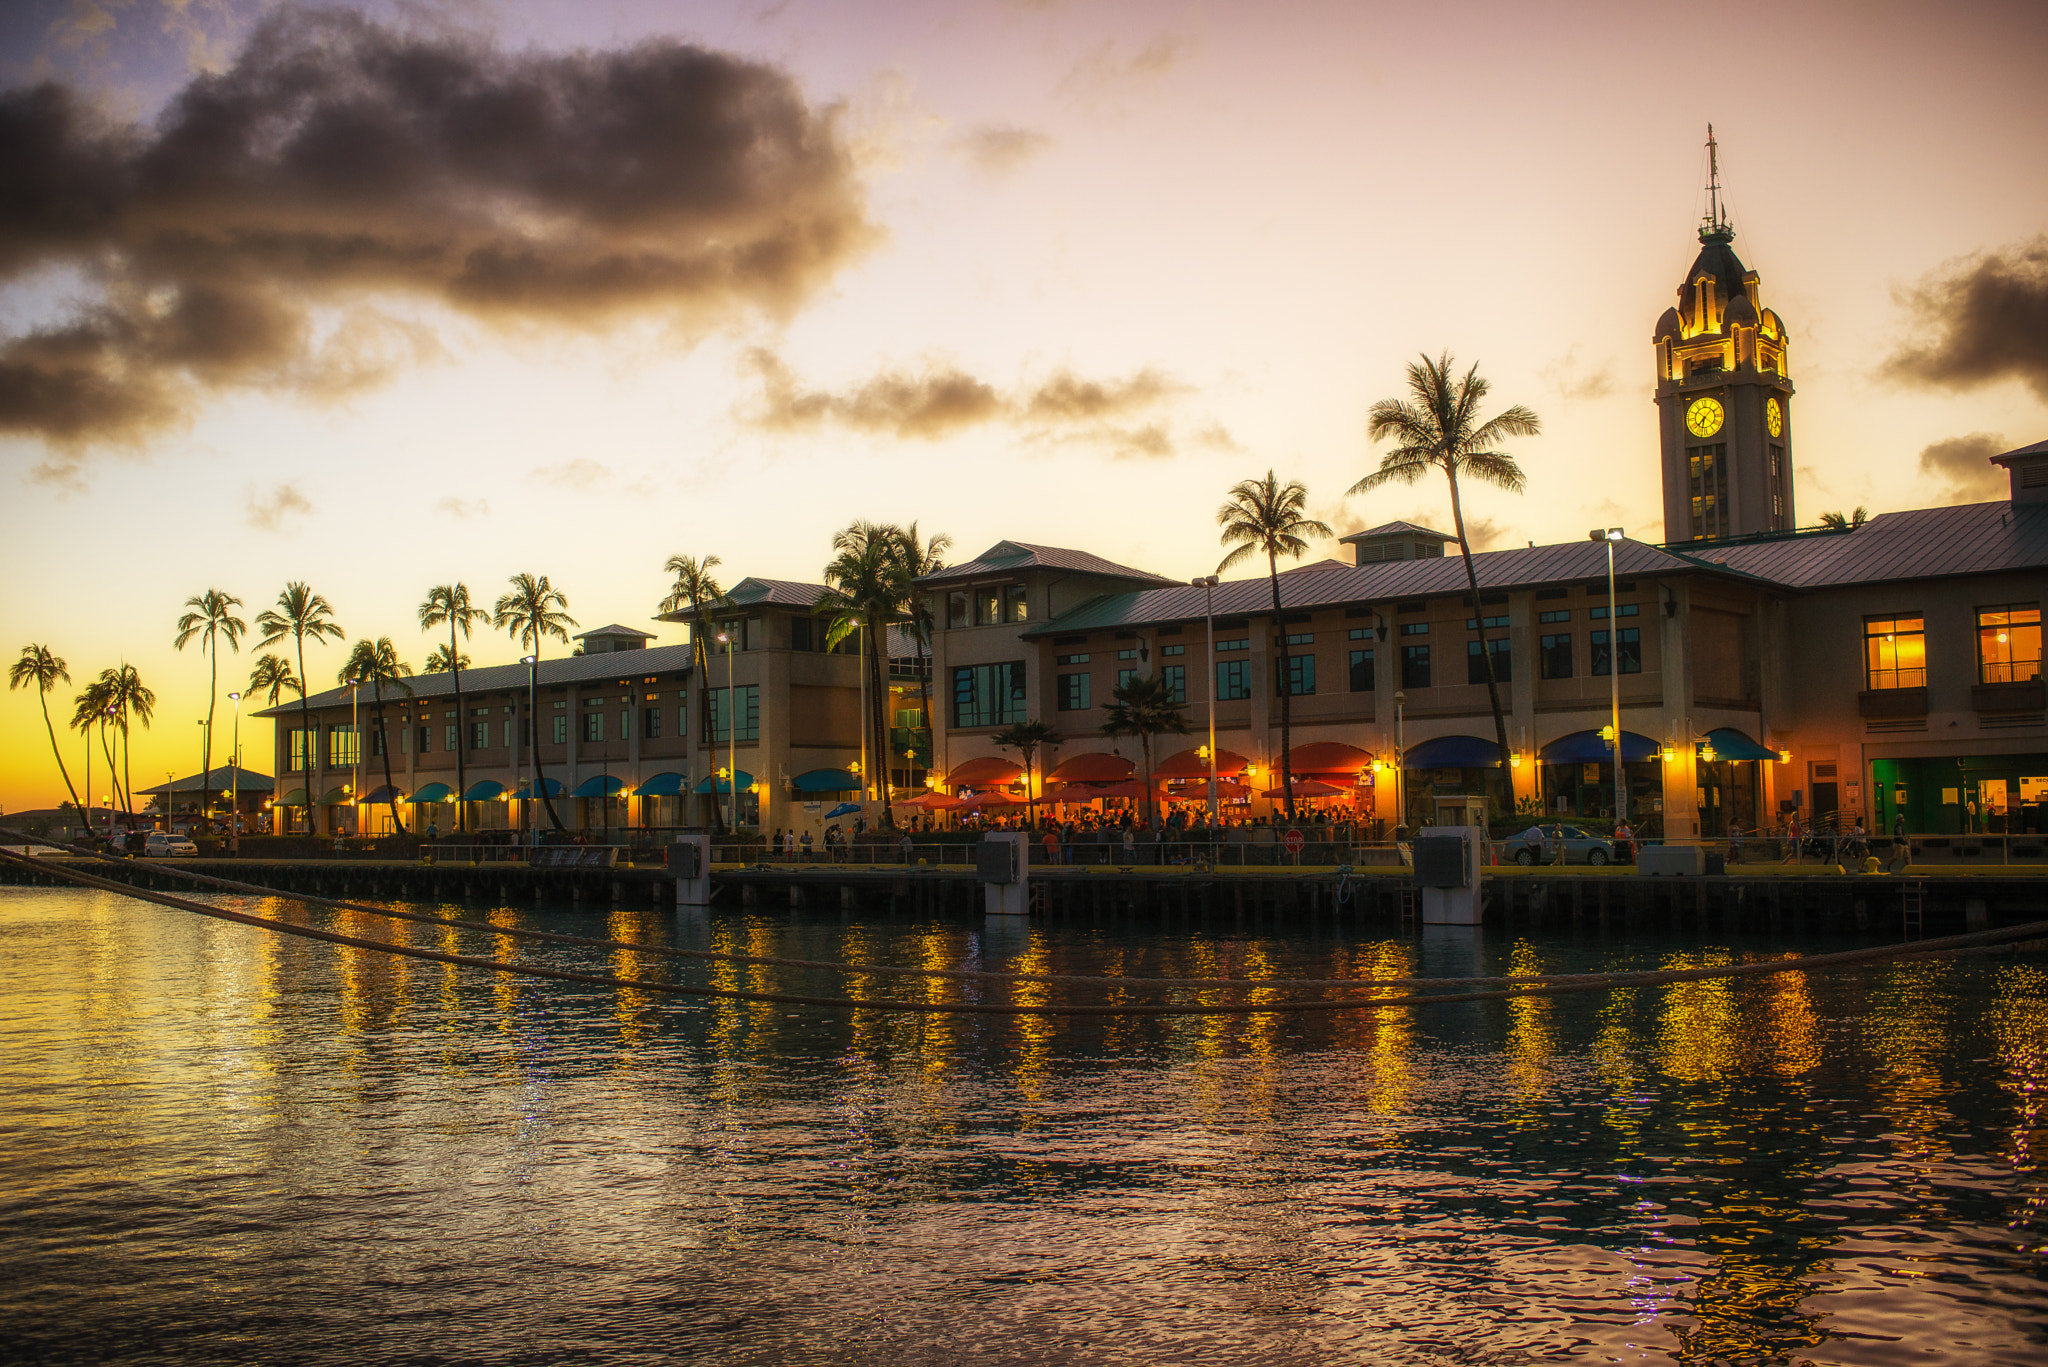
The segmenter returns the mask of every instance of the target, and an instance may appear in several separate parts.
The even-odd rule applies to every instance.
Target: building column
[[[1674,840],[1699,837],[1698,786],[1691,720],[1693,713],[1693,672],[1690,666],[1689,637],[1690,623],[1689,582],[1656,582],[1654,603],[1646,605],[1656,616],[1659,631],[1661,708],[1653,740],[1672,751],[1672,758],[1662,764],[1663,819],[1666,837]],[[1666,612],[1667,599],[1676,603],[1676,612]],[[1619,623],[1611,624],[1618,644]]]

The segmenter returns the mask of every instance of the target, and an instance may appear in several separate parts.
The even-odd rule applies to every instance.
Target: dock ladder
[[[1413,933],[1418,927],[1420,915],[1420,891],[1411,883],[1404,883],[1398,888],[1400,927],[1403,933]]]
[[[1901,904],[1904,936],[1908,938],[1921,938],[1924,934],[1925,898],[1925,884],[1918,881],[1903,885]]]

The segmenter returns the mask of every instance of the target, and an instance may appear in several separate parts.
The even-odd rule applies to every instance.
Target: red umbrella
[[[963,805],[963,800],[955,798],[936,792],[927,792],[897,805],[932,811],[944,811],[956,809]]]
[[[1046,776],[1048,782],[1073,783],[1115,783],[1130,779],[1135,767],[1131,761],[1114,755],[1100,752],[1088,752],[1075,755],[1064,761]]]
[[[1153,770],[1155,780],[1174,778],[1207,778],[1210,771],[1209,761],[1198,753],[1200,746],[1176,753],[1160,762]],[[1219,777],[1233,776],[1242,772],[1248,762],[1245,756],[1220,748],[1216,752],[1215,770]]]
[[[964,799],[955,799],[959,810],[981,810],[989,808],[1025,805],[1023,801],[1000,791],[992,791],[974,795]]]
[[[1144,785],[1135,779],[1115,783],[1095,784],[1065,783],[1049,791],[1047,800],[1058,802],[1083,802],[1103,798],[1143,799],[1147,794]]]
[[[1023,773],[1021,765],[1000,757],[985,756],[967,760],[954,767],[943,779],[949,785],[975,787],[1009,783],[1021,777]]]

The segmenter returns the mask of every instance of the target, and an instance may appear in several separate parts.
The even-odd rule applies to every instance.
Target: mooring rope
[[[0,859],[77,883],[205,916],[305,938],[395,955],[525,977],[708,998],[841,1009],[927,1014],[965,1014],[1013,1017],[1244,1016],[1383,1009],[1550,996],[1792,972],[1908,958],[2040,937],[2048,932],[2048,921],[1929,940],[1797,958],[1702,968],[1585,975],[1581,980],[1509,989],[1395,996],[1298,999],[1257,1003],[1193,1003],[1101,1005],[1025,1005],[961,1002],[922,1002],[889,998],[826,997],[697,986],[604,974],[592,974],[419,948],[257,917],[1,851]],[[1374,980],[1350,980],[1348,985],[1387,985]],[[860,966],[844,965],[841,972],[863,973]]]

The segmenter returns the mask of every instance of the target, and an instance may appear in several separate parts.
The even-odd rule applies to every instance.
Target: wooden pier
[[[1706,938],[1730,933],[1936,935],[2036,919],[2048,910],[2048,877],[2035,870],[1861,874],[1777,869],[1698,877],[1650,877],[1626,869],[1486,871],[1484,923],[1500,930],[1571,934],[1681,933]],[[1413,918],[1403,910],[1413,886],[1405,869],[1309,869],[1085,868],[1032,868],[1031,914],[1052,922],[1213,932],[1363,929],[1396,933]],[[506,862],[467,864],[336,859],[292,861],[180,859],[169,867],[293,893],[358,902],[436,902],[463,905],[595,904],[666,908],[674,904],[674,879],[663,867],[561,868]],[[971,868],[824,864],[717,865],[712,879],[714,908],[824,911],[921,919],[979,916],[982,895]],[[192,890],[196,884],[137,862],[79,861],[98,875],[166,890]],[[54,877],[7,866],[0,883],[58,882]],[[1923,912],[1908,921],[1916,889]]]

